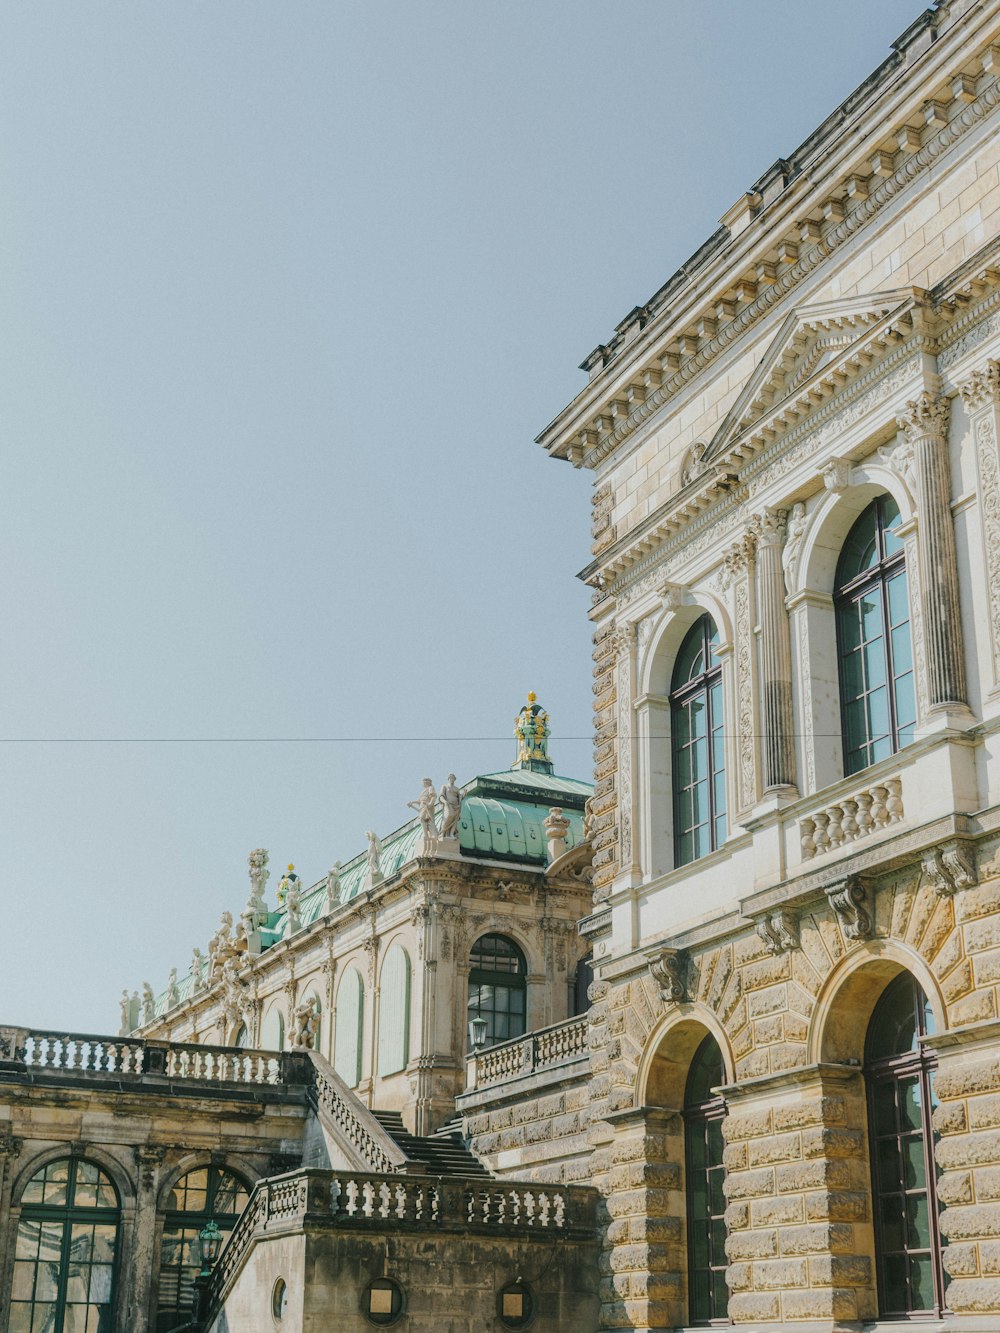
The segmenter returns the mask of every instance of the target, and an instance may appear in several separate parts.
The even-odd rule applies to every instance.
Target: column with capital
[[[786,532],[787,511],[780,509],[766,509],[756,517],[757,545],[758,614],[761,629],[759,649],[759,684],[762,740],[761,747],[762,785],[764,793],[796,787],[792,698],[792,662],[789,620],[785,602],[785,587],[782,553]]]
[[[920,600],[926,647],[928,706],[932,713],[966,705],[966,685],[959,597],[957,555],[952,513],[948,437],[950,404],[946,397],[925,392],[907,404],[905,411],[897,420],[913,450],[913,468],[918,510],[918,546],[920,569]]]

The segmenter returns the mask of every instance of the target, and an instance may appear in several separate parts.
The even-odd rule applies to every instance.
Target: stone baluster
[[[757,544],[758,612],[761,628],[759,662],[760,666],[760,700],[762,727],[762,777],[764,792],[794,788],[796,783],[792,699],[792,662],[789,620],[785,602],[785,584],[782,555],[785,538],[787,512],[782,509],[767,509],[756,517]]]
[[[824,852],[831,846],[828,830],[829,826],[829,817],[826,811],[818,811],[813,815],[814,829],[813,839],[817,855]]]
[[[932,712],[967,703],[954,527],[950,506],[951,496],[949,459],[947,442],[950,405],[947,399],[924,391],[919,398],[908,403],[905,413],[897,419],[913,450],[915,482],[919,519],[917,536],[920,568],[921,610],[924,624],[929,708]]]
[[[892,823],[903,819],[904,813],[902,797],[902,781],[898,778],[888,778],[884,784],[887,792],[886,807],[888,817],[887,822]]]

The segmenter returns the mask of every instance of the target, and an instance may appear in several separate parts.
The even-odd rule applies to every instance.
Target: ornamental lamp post
[[[213,1269],[222,1248],[223,1236],[215,1220],[209,1220],[198,1234],[201,1258],[201,1269],[195,1280],[194,1307],[195,1318],[200,1322],[207,1316],[208,1291]]]
[[[488,1027],[487,1020],[479,1015],[471,1020],[469,1024],[470,1038],[472,1049],[477,1052],[481,1050],[485,1047],[487,1039],[487,1031]]]

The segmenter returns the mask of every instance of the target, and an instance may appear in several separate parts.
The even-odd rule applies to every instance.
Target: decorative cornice
[[[807,249],[798,248],[796,261],[773,275],[742,311],[715,332],[656,387],[645,393],[642,378],[660,357],[670,364],[663,348],[681,333],[676,327],[655,351],[651,349],[646,367],[637,368],[635,382],[608,391],[616,406],[606,400],[585,425],[573,429],[579,462],[593,469],[729,346],[795,289],[800,283],[907,188],[937,160],[1000,105],[1000,87],[994,77],[973,100],[964,102],[948,123],[930,134],[925,143],[911,151],[896,169],[885,175],[873,174],[866,183],[867,193],[847,212],[840,200],[833,200],[843,212],[838,218],[836,207],[830,210],[831,220]],[[713,326],[694,308],[684,314],[684,323],[690,325],[701,323],[706,332]],[[849,191],[849,183],[857,177],[857,164],[829,192]],[[595,422],[610,418],[611,428],[594,439]],[[629,398],[642,395],[642,401],[628,412]],[[884,171],[886,154],[879,154],[878,172]],[[774,245],[786,239],[775,235]],[[551,427],[538,438],[543,442]],[[705,298],[711,307],[716,298]],[[550,452],[560,450],[557,443]]]

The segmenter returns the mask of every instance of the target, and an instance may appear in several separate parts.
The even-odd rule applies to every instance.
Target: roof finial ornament
[[[547,744],[550,731],[548,724],[548,715],[537,702],[537,695],[532,690],[527,697],[527,703],[520,711],[516,719],[514,733],[518,743],[518,752],[513,768],[549,774],[555,771],[549,756]]]

